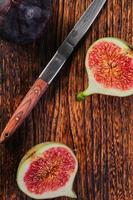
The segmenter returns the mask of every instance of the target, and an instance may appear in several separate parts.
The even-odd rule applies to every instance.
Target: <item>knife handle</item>
[[[0,137],[0,143],[1,143],[8,139],[22,123],[24,120],[26,118],[33,108],[37,103],[46,90],[47,90],[48,86],[47,82],[41,79],[37,79],[36,81],[27,94],[22,101],[13,115],[7,124],[5,128]]]

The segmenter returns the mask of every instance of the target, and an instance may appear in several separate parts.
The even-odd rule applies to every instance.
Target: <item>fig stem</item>
[[[77,196],[73,190],[71,191],[66,194],[66,197],[71,197],[69,198],[77,199]]]
[[[89,86],[86,90],[83,91],[78,93],[76,98],[78,102],[79,101],[82,101],[86,99],[86,97],[91,95],[95,93],[93,89]]]
[[[77,96],[77,101],[81,101],[85,100],[86,96],[84,93],[85,92],[80,92]]]

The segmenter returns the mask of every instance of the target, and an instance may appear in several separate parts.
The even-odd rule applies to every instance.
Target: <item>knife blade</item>
[[[74,49],[82,38],[83,38],[86,33],[91,26],[94,21],[104,5],[106,1],[107,0],[94,0],[85,12],[81,17],[72,30],[64,41],[61,45],[57,51],[54,56],[43,71],[39,77],[40,78],[44,80],[45,80],[49,85],[58,73],[64,64],[72,53]]]
[[[106,2],[106,0],[94,0],[85,12],[81,17],[67,37],[58,49],[57,51],[51,60],[35,82],[29,91],[20,104],[11,118],[7,124],[0,137],[0,143],[1,143],[8,139],[16,130],[22,123],[24,120],[32,110],[33,108],[47,89],[50,84],[59,72],[72,53],[79,42],[84,36],[91,26],[94,21]]]

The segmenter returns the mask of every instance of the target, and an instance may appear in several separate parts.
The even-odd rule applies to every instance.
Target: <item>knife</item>
[[[24,120],[32,110],[33,108],[37,103],[41,97],[45,92],[49,86],[50,84],[66,62],[76,46],[86,33],[87,32],[106,2],[106,0],[94,0],[85,12],[81,17],[67,37],[58,49],[56,53],[35,82],[27,94],[24,98],[11,118],[7,124],[5,128],[0,137],[0,143],[1,143],[8,139],[16,130],[22,123]]]

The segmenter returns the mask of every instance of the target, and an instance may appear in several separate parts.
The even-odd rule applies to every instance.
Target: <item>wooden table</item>
[[[85,73],[84,62],[87,49],[93,41],[101,37],[110,36],[120,37],[133,44],[133,0],[108,0],[108,2],[84,39],[79,45],[77,49],[69,60],[60,74],[43,97],[30,115],[12,138],[7,143],[0,146],[0,200],[28,200],[30,199],[20,192],[16,183],[16,171],[21,158],[29,148],[38,143],[46,141],[52,141],[63,142],[73,149],[76,154],[79,164],[79,170],[75,182],[74,188],[78,196],[78,200],[133,200],[133,97],[121,98],[112,97],[99,95],[95,95],[87,98],[86,101],[80,103],[75,100],[76,93],[87,87],[87,77]],[[44,39],[39,41],[35,44],[22,47],[2,41],[0,41],[0,130],[2,131],[6,123],[24,95],[42,70],[73,26],[91,2],[91,0],[53,0],[53,14]],[[60,198],[65,200],[68,198]]]

